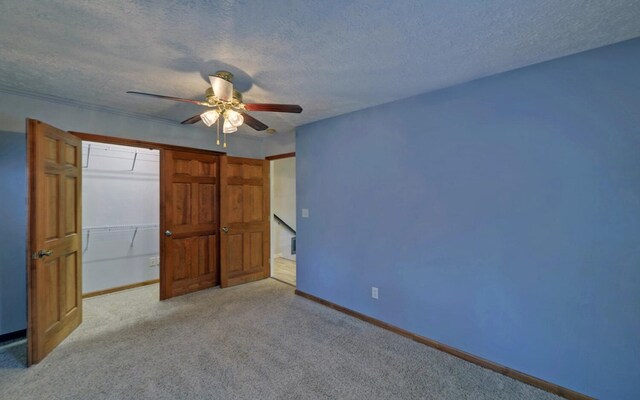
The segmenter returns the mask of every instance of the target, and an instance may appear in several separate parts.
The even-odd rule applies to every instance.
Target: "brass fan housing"
[[[214,104],[218,101],[219,101],[216,97],[213,92],[213,88],[209,87],[205,90],[205,96],[209,102],[209,103]]]
[[[213,75],[232,83],[234,75],[230,72],[226,71],[218,71]]]
[[[242,108],[242,102],[243,98],[242,93],[234,89],[233,92],[233,100],[230,102],[226,102],[219,99],[215,96],[212,88],[208,87],[205,91],[205,96],[208,102],[213,106],[219,105],[225,107],[223,106],[238,108]]]

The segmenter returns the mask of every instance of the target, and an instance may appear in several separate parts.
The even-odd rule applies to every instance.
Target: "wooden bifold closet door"
[[[160,298],[165,299],[215,286],[219,283],[218,255],[219,237],[219,156],[212,154],[182,151],[161,150],[161,203],[160,208],[161,250]]]
[[[269,277],[270,244],[269,216],[270,212],[269,199],[269,161],[244,158],[220,156],[221,202],[221,232],[220,241],[221,263],[221,287],[232,286]]]

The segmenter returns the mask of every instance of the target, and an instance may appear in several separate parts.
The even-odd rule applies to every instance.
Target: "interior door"
[[[221,265],[221,287],[232,286],[269,277],[270,268],[269,263],[270,241],[269,218],[269,162],[265,160],[220,156],[221,196],[221,235],[220,239]]]
[[[27,120],[29,198],[28,287],[28,365],[38,363],[73,331],[82,322],[81,249],[81,140],[72,135],[36,120]]]
[[[219,284],[218,253],[219,207],[218,156],[214,154],[167,150],[161,150],[161,203],[160,207],[161,249],[160,298],[165,299],[215,286]]]

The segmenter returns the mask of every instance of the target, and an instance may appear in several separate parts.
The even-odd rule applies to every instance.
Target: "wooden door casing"
[[[160,220],[162,256],[160,268],[160,298],[165,299],[219,285],[219,233],[219,164],[217,155],[183,151],[161,150],[161,213]],[[165,231],[171,231],[171,236],[164,235]]]
[[[269,242],[270,238],[269,221],[270,208],[269,203],[269,161],[263,160],[224,156],[220,157],[221,196],[221,225],[226,232],[222,231],[220,239],[221,266],[220,270],[221,288],[240,284],[269,277],[270,272],[269,257],[270,247]]]
[[[29,187],[28,279],[28,365],[38,363],[75,329],[82,322],[82,297],[81,206],[81,140],[70,134],[36,120],[27,120]],[[51,252],[49,256],[38,255],[41,250]]]

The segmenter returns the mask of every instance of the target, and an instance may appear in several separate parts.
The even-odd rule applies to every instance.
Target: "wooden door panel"
[[[244,179],[256,179],[260,180],[262,179],[263,171],[264,166],[255,164],[254,165],[250,164],[243,164],[243,173],[242,175]]]
[[[66,294],[64,297],[66,302],[63,309],[66,316],[79,306],[78,302],[79,298],[74,294],[81,290],[81,284],[78,279],[78,270],[82,267],[78,264],[77,253],[71,253],[66,256],[65,260],[62,264],[64,268],[64,278],[65,282],[62,286],[66,289]]]
[[[78,179],[75,177],[64,177],[65,198],[66,200],[65,205],[66,209],[65,216],[65,226],[64,235],[67,236],[74,234],[78,234],[78,225],[77,216],[74,211],[78,206],[77,201],[80,197],[78,191]]]
[[[174,158],[175,168],[175,174],[178,175],[191,175],[191,164],[190,160],[186,159],[182,159],[176,158],[175,160]]]
[[[243,222],[243,189],[242,185],[228,185],[226,189],[226,195],[224,199],[226,207],[225,206],[226,218],[226,224],[232,224],[239,223]]]
[[[243,179],[243,165],[242,163],[234,162],[233,160],[229,160],[226,165],[226,179],[231,182],[234,178],[238,178]]]
[[[172,188],[172,196],[174,200],[172,212],[173,216],[173,224],[174,228],[183,225],[190,225],[191,209],[191,183],[178,183],[174,182],[171,184]]]
[[[52,161],[57,164],[58,160],[58,139],[48,137],[44,139],[44,157],[46,161]]]
[[[221,286],[226,287],[268,277],[269,273],[269,167],[268,161],[233,157],[221,157],[221,201],[222,207],[221,224],[227,231],[221,234]]]
[[[45,203],[46,210],[43,222],[45,231],[45,238],[47,242],[59,240],[58,229],[60,215],[58,213],[60,196],[59,195],[59,180],[60,178],[58,174],[45,174],[45,183],[44,188],[45,192],[44,196],[46,200]]]
[[[199,185],[198,198],[199,203],[197,208],[198,214],[196,218],[197,224],[204,225],[215,223],[217,219],[217,215],[214,214],[214,208],[209,206],[216,203],[217,192],[215,184],[208,184],[204,183]]]
[[[262,186],[252,185],[244,185],[243,190],[243,217],[244,222],[249,223],[255,222],[256,223],[262,223],[263,219],[263,190]]]
[[[27,120],[29,171],[29,252],[28,275],[28,363],[32,364],[40,361],[80,324],[82,319],[81,284],[81,162],[81,141],[73,135],[38,121]]]
[[[162,152],[161,205],[161,232],[171,231],[171,236],[163,236],[162,240],[161,287],[161,300],[214,286],[219,283],[218,252],[219,208],[218,155],[166,150]]]
[[[245,247],[247,261],[246,263],[248,270],[254,270],[259,269],[263,267],[262,259],[263,247],[263,232],[259,231],[260,232],[249,232],[245,234],[245,239],[247,243]]]
[[[42,317],[41,321],[42,325],[42,330],[46,333],[50,332],[60,321],[59,300],[59,296],[57,296],[57,292],[60,279],[60,259],[57,258],[50,261],[45,262],[38,276],[38,283],[39,288],[50,301],[40,303],[40,313]]]
[[[191,239],[173,239],[167,245],[167,250],[171,255],[171,273],[172,271],[171,281],[174,282],[184,279],[188,276],[187,269],[188,269],[190,256],[188,250],[189,246],[186,243]]]
[[[195,164],[195,171],[194,175],[202,177],[217,177],[217,163],[212,162],[201,161]]]
[[[244,253],[243,246],[243,233],[237,233],[235,234],[228,234],[226,238],[226,254],[227,268],[229,276],[233,276],[243,272],[243,257]]]
[[[74,146],[65,143],[64,148],[64,160],[66,164],[66,165],[75,166],[77,165],[79,157],[78,154],[78,150],[79,149]]]
[[[214,286],[218,284],[217,263],[217,248],[216,235],[209,235],[172,240],[167,246],[171,246],[167,250],[171,255],[171,264],[170,264],[172,288],[172,296],[176,296],[203,289]]]
[[[190,211],[188,218],[189,227],[193,227],[195,230],[199,224],[199,214],[205,210],[200,211],[200,188],[202,184],[194,184],[193,181],[190,185],[192,189],[189,196],[189,201],[191,202]],[[205,225],[204,230],[207,224],[203,224]]]
[[[173,273],[173,277],[174,281],[211,274],[216,271],[216,260],[217,256],[216,245],[216,235],[190,237],[182,239],[175,239],[170,242],[172,257],[172,261],[174,266]]]

